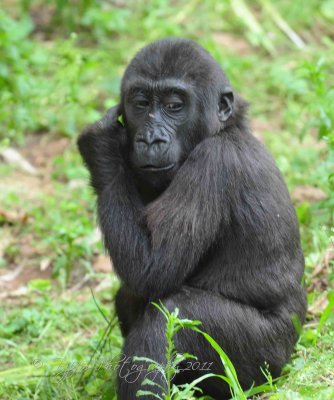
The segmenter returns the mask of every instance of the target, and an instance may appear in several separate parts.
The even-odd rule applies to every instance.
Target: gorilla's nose
[[[169,143],[169,141],[167,137],[165,137],[161,134],[153,131],[150,131],[145,134],[137,138],[136,142],[145,144],[147,146],[158,145],[162,145],[162,147],[167,144]]]
[[[156,154],[161,154],[165,153],[168,149],[170,144],[169,138],[165,136],[158,132],[152,132],[148,132],[143,135],[141,135],[136,139],[135,144],[135,148],[140,152]]]

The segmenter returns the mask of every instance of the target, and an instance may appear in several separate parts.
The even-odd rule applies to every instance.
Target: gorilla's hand
[[[125,165],[124,154],[126,153],[127,141],[127,134],[126,130],[118,120],[120,114],[119,105],[110,109],[102,119],[88,126],[79,137],[78,142],[78,147],[81,154],[91,175],[91,183],[97,194],[101,193],[105,186],[110,183]]]
[[[121,148],[126,147],[127,143],[127,135],[126,130],[122,124],[119,120],[121,113],[120,109],[120,105],[116,105],[108,110],[107,114],[103,118],[92,125],[85,129],[91,131],[95,130],[99,133],[106,132],[110,136],[110,140],[115,141],[119,144]]]

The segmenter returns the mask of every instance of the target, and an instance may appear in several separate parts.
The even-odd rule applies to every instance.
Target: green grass
[[[265,371],[263,372],[267,379],[268,383],[256,387],[252,387],[244,392],[239,382],[236,371],[231,361],[225,352],[213,338],[208,334],[200,329],[201,321],[196,321],[180,318],[178,308],[171,312],[160,301],[160,304],[152,303],[162,314],[166,321],[165,335],[166,343],[166,365],[160,364],[154,360],[144,357],[136,357],[137,361],[148,364],[148,370],[153,375],[147,374],[142,383],[142,389],[137,392],[138,397],[145,397],[149,394],[161,400],[180,400],[194,398],[195,395],[199,396],[200,400],[211,400],[211,397],[202,394],[202,390],[197,386],[202,382],[207,379],[215,377],[226,382],[229,386],[232,400],[245,400],[249,397],[259,393],[271,391],[275,389],[271,375]],[[198,378],[191,382],[177,386],[173,384],[172,379],[178,372],[178,368],[182,367],[181,363],[187,360],[198,360],[195,355],[187,353],[179,353],[177,348],[175,347],[174,338],[178,331],[187,329],[195,331],[201,335],[212,347],[218,354],[225,372],[225,375],[210,373],[204,374]],[[160,373],[166,385],[165,389],[153,379],[155,371]],[[153,392],[154,388],[163,388],[161,396]]]
[[[327,197],[312,204],[307,198],[295,203],[301,227],[301,234],[306,263],[305,279],[309,290],[310,309],[305,327],[290,363],[285,368],[283,376],[275,385],[277,389],[266,396],[271,399],[334,399],[334,316],[330,293],[334,291],[333,251],[334,239],[334,83],[333,0],[231,1],[167,0],[115,2],[83,0],[71,5],[61,0],[4,0],[0,12],[0,151],[7,146],[21,146],[33,164],[40,155],[44,159],[37,177],[30,176],[11,165],[0,163],[0,278],[22,265],[28,276],[20,282],[20,275],[0,288],[0,399],[109,399],[115,396],[114,374],[116,359],[122,344],[119,330],[113,323],[113,296],[118,286],[116,278],[95,268],[96,257],[104,251],[95,232],[94,197],[87,185],[87,174],[75,147],[75,138],[85,124],[95,120],[109,107],[117,103],[121,76],[127,63],[140,47],[153,40],[168,36],[182,36],[194,39],[207,48],[222,65],[234,86],[251,104],[249,115],[255,131],[259,134],[274,155],[292,193],[301,186],[320,188]],[[55,144],[66,136],[69,144],[65,151],[52,151]],[[37,139],[37,151],[25,140],[32,135]],[[88,284],[93,286],[99,309],[94,301]],[[39,271],[44,264],[46,271]]]

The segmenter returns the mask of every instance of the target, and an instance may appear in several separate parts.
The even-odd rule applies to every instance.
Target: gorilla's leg
[[[235,302],[215,294],[184,286],[179,292],[164,299],[163,303],[172,312],[177,306],[180,310],[180,318],[198,319],[202,321],[202,330],[210,334],[222,347],[230,357],[237,371],[240,382],[244,389],[249,388],[253,382],[258,383],[265,380],[260,368],[267,361],[273,376],[279,375],[282,366],[288,360],[296,336],[292,322],[287,312],[277,310],[276,316],[266,316],[253,307]],[[141,383],[146,376],[147,365],[141,361],[131,362],[131,356],[141,356],[153,359],[161,364],[165,364],[166,341],[165,336],[165,320],[162,314],[152,305],[148,305],[142,318],[136,322],[126,339],[118,372],[118,388],[120,400],[131,400],[136,398],[136,392],[140,389],[152,389],[152,386],[141,387]],[[180,383],[189,382],[202,374],[210,372],[223,373],[222,365],[218,355],[199,333],[186,329],[178,332],[175,338],[176,350],[181,353],[186,352],[197,356],[199,364],[194,362],[184,363],[185,371],[177,375],[176,382]],[[229,387],[221,380],[212,379],[207,381],[201,386],[207,394],[220,399],[230,397]],[[158,373],[154,381],[161,385],[166,386],[161,377]],[[153,373],[149,372],[148,377],[153,379]]]
[[[125,285],[121,286],[116,295],[115,302],[116,313],[119,321],[120,327],[123,337],[126,337],[133,325],[139,317],[143,314],[145,306],[148,302],[139,297],[134,295]]]

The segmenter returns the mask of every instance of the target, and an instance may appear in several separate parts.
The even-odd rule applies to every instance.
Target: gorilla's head
[[[187,157],[192,149],[202,140],[218,133],[229,124],[234,112],[234,95],[227,78],[218,64],[209,53],[197,44],[189,40],[179,39],[166,39],[154,43],[141,50],[132,61],[126,70],[122,81],[121,100],[121,110],[129,137],[130,145],[130,158],[131,164],[136,173],[146,182],[155,187],[165,186],[172,178],[182,163]]]

